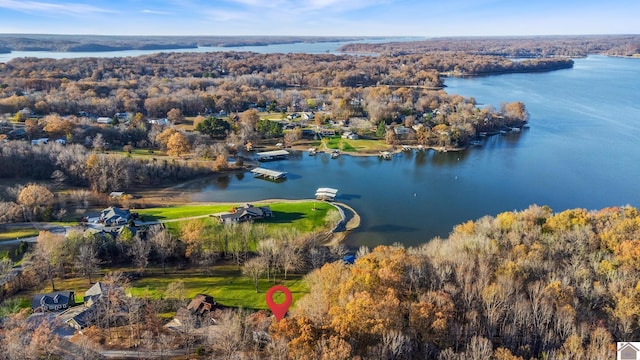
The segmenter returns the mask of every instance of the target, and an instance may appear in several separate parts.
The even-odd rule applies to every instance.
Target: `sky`
[[[0,33],[79,34],[113,35],[280,35],[323,36],[420,36],[424,37],[459,36],[610,34],[640,34],[640,0],[425,0],[421,1],[397,0],[152,0],[0,0]]]

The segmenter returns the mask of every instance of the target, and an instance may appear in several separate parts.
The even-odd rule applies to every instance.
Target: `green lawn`
[[[334,137],[322,141],[326,141],[327,148],[332,149],[337,149],[346,152],[373,152],[378,151],[389,150],[391,147],[382,140],[378,140],[358,139],[354,140],[348,139],[343,139],[339,137]]]
[[[159,208],[152,208],[135,210],[144,217],[145,220],[169,220],[182,218],[212,214],[231,210],[230,209],[230,205],[185,205],[181,206],[175,206]]]
[[[21,238],[36,236],[39,234],[38,230],[32,227],[27,228],[13,229],[5,231],[0,232],[0,241],[20,239]]]
[[[276,228],[284,224],[288,225],[302,232],[307,232],[325,227],[325,218],[328,210],[333,209],[332,205],[322,202],[306,201],[304,202],[289,202],[266,204],[256,203],[255,206],[260,206],[269,205],[275,217],[262,220],[257,222],[266,224],[268,228]],[[222,212],[229,211],[232,205],[190,205],[159,208],[139,209],[138,213],[143,216],[144,220],[169,220],[197,216],[207,215]],[[179,223],[166,223],[170,229],[179,229]]]
[[[208,275],[195,270],[186,270],[170,271],[168,275],[163,275],[160,269],[153,269],[153,273],[131,283],[129,290],[133,296],[156,298],[166,297],[165,290],[170,283],[180,280],[184,282],[187,298],[192,298],[197,294],[202,293],[211,295],[219,303],[227,306],[240,307],[248,309],[267,309],[265,298],[266,291],[275,284],[264,279],[260,280],[258,293],[256,293],[253,283],[249,278],[243,276],[240,269],[234,265],[219,265],[214,267]],[[294,303],[309,291],[301,275],[290,275],[288,280],[278,279],[278,283],[284,284],[291,290]],[[279,293],[274,296],[274,300],[279,303],[284,300],[283,295]],[[283,296],[281,300],[278,296]]]

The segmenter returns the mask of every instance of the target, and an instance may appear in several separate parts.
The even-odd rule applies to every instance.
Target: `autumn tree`
[[[17,202],[24,207],[25,217],[31,220],[48,219],[51,213],[55,198],[53,194],[50,190],[43,186],[35,184],[30,184],[23,188],[20,192],[17,199]]]
[[[172,128],[167,128],[160,133],[155,137],[155,141],[162,147],[160,148],[167,148],[169,140],[175,134],[179,132],[176,129]]]
[[[38,236],[37,243],[33,255],[33,264],[39,272],[40,274],[44,274],[51,284],[52,291],[56,291],[54,280],[56,275],[60,274],[60,268],[64,260],[63,248],[64,240],[64,236],[45,231],[41,231]]]
[[[176,132],[169,138],[166,145],[167,149],[167,154],[174,156],[179,156],[190,151],[191,147],[189,142],[187,138],[180,132]]]
[[[179,124],[183,122],[184,121],[184,117],[181,110],[177,108],[173,108],[167,112],[167,119],[173,123],[174,124]]]
[[[243,125],[248,127],[252,129],[256,128],[257,123],[260,119],[258,112],[254,109],[249,109],[240,114],[240,120]]]

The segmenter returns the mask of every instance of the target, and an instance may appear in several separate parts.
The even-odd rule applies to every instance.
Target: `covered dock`
[[[336,189],[322,187],[324,188],[318,188],[316,192],[316,198],[319,200],[332,201],[336,198],[338,190]]]
[[[255,154],[258,156],[258,161],[269,161],[282,159],[286,159],[289,154],[289,152],[285,150],[275,150],[273,151],[259,152]]]
[[[251,172],[257,177],[268,178],[266,179],[277,180],[282,179],[286,177],[287,172],[282,172],[264,168],[258,167],[251,170]]]

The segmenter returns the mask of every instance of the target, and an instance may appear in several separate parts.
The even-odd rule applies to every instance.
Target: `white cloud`
[[[240,11],[225,10],[215,9],[210,9],[205,12],[216,21],[223,22],[229,21],[246,20],[249,18],[250,14]]]
[[[112,13],[112,10],[101,8],[86,4],[76,3],[52,3],[36,1],[26,1],[4,0],[0,0],[0,8],[4,8],[18,11],[29,12],[52,13],[61,14],[84,15],[92,13]]]
[[[162,15],[170,15],[171,13],[166,11],[162,11],[147,9],[145,9],[140,12],[147,14]]]

